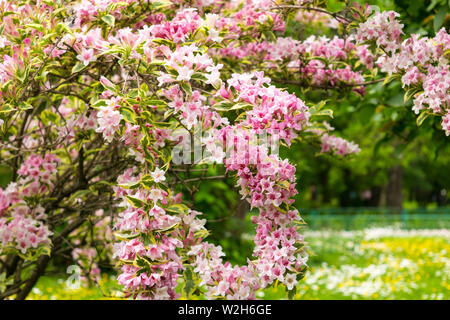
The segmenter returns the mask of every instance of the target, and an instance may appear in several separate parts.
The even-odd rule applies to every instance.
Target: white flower
[[[150,192],[149,198],[155,203],[159,200],[162,200],[163,198],[163,196],[161,190],[156,188],[152,188]]]
[[[186,66],[184,66],[178,69],[178,75],[177,79],[178,81],[182,81],[184,80],[189,81],[194,72],[195,71]]]
[[[10,45],[10,43],[5,37],[1,36],[0,37],[0,48],[3,48],[9,45]]]
[[[154,182],[158,183],[166,180],[165,176],[164,175],[165,172],[162,170],[158,168],[156,168],[155,171],[154,171],[150,174],[154,181]]]
[[[211,40],[211,41],[219,43],[223,40],[222,39],[219,35],[219,31],[213,28],[212,27],[209,31],[209,36]]]
[[[296,274],[292,273],[289,273],[291,274],[286,275],[284,280],[284,284],[285,284],[288,290],[292,290],[293,288],[297,283],[298,282],[296,278]]]
[[[209,13],[205,15],[205,19],[204,24],[205,26],[210,28],[214,28],[217,22],[218,21],[220,20],[220,16],[216,14],[213,14]]]
[[[229,287],[229,283],[227,281],[223,280],[221,281],[220,281],[217,287],[217,294],[220,295],[224,296],[226,293]]]
[[[158,86],[161,86],[166,83],[170,83],[170,82],[174,81],[170,75],[165,73],[161,73],[161,74],[157,79],[159,83],[158,82]]]
[[[166,300],[170,298],[170,295],[168,293],[168,288],[166,287],[162,287],[160,288],[156,288],[154,298],[156,300]]]
[[[206,219],[194,219],[190,225],[190,227],[191,231],[195,232],[200,230],[203,229],[206,222]]]

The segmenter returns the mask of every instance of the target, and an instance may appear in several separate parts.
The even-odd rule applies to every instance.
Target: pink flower
[[[77,55],[77,59],[79,60],[86,66],[91,62],[96,61],[97,59],[94,54],[94,50],[92,49],[90,49],[82,48],[81,54]]]
[[[229,285],[229,283],[227,281],[223,280],[221,281],[220,281],[217,287],[217,294],[224,296],[225,296],[227,291],[228,291]]]
[[[97,114],[98,127],[95,132],[101,132],[107,141],[110,142],[112,141],[115,131],[118,130],[122,116],[119,111],[115,110],[113,106],[115,104],[111,100],[108,106],[100,107],[100,111]]]

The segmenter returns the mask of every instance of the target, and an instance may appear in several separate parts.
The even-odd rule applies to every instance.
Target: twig
[[[314,11],[319,12],[330,15],[331,16],[337,20],[341,19],[348,23],[349,23],[353,22],[351,20],[336,13],[333,13],[328,11],[324,9],[313,7],[294,5],[278,5],[280,6],[271,7],[270,10],[279,9],[299,9],[309,11]]]

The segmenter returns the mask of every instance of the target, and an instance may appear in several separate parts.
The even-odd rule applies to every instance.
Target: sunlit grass
[[[71,287],[65,278],[45,276],[40,278],[37,284],[33,289],[27,299],[38,300],[94,300],[117,299],[121,299],[122,295],[121,288],[117,283],[114,276],[104,274],[99,282],[90,286],[85,285],[78,288]]]

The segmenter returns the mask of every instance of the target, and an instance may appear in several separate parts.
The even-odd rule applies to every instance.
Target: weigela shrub
[[[285,147],[301,142],[316,145],[320,151],[342,157],[360,152],[358,145],[329,132],[334,129],[325,121],[333,112],[321,103],[312,105],[274,84],[292,83],[307,88],[346,90],[363,95],[365,86],[381,80],[373,78],[375,68],[401,80],[409,96],[414,96],[414,112],[424,114],[437,114],[443,117],[442,127],[450,135],[448,57],[449,35],[443,28],[432,40],[413,35],[403,41],[402,27],[393,12],[370,14],[370,10],[356,6],[344,16],[327,14],[303,15],[284,11],[306,8],[306,12],[317,10],[310,1],[299,6],[295,1],[280,2],[276,7],[273,1],[148,1],[83,0],[79,1],[0,1],[0,49],[1,159],[12,171],[12,181],[0,191],[0,256],[2,260],[3,298],[13,295],[24,299],[52,258],[68,248],[74,261],[84,269],[84,279],[96,281],[100,272],[98,259],[116,264],[120,271],[118,279],[128,297],[144,299],[173,299],[201,294],[210,299],[254,299],[256,291],[274,285],[284,285],[291,295],[306,271],[308,254],[299,228],[304,222],[293,205],[296,188],[295,167],[260,141],[275,141]],[[198,212],[182,194],[175,191],[177,185],[214,177],[187,178],[179,173],[212,163],[223,165],[227,177],[234,177],[240,195],[259,211],[251,220],[255,227],[254,249],[245,266],[236,266],[225,260],[222,248],[207,241],[206,214]],[[312,36],[303,41],[283,35],[290,18],[296,21],[315,21],[335,28],[341,24],[356,29],[345,38]],[[190,144],[201,133],[196,142],[201,154],[192,161]],[[178,152],[180,146],[189,146],[181,161]]]

